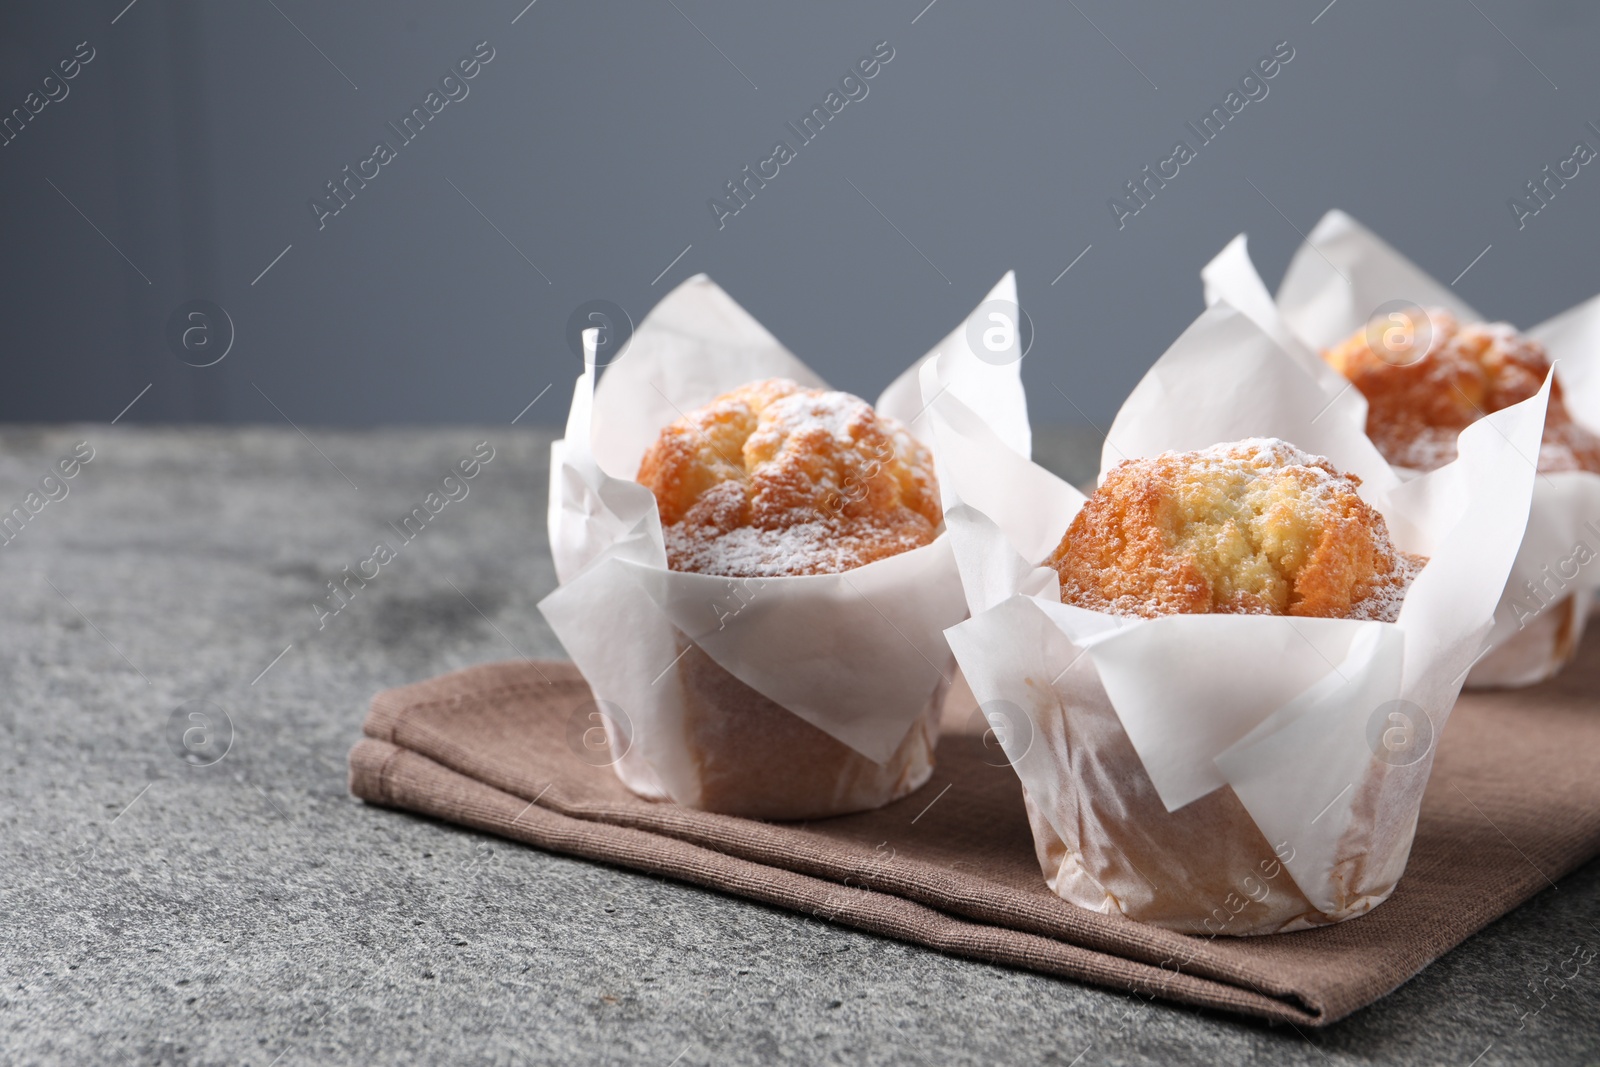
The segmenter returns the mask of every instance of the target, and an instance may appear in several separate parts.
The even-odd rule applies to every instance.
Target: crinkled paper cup
[[[690,805],[704,810],[767,819],[812,819],[882,807],[920,788],[931,775],[946,684],[941,680],[927,696],[923,712],[885,763],[873,761],[740,681],[685,635],[679,634],[683,655],[676,673],[683,709],[681,758],[692,764],[697,791]]]
[[[560,585],[539,607],[587,681],[595,699],[574,711],[574,751],[591,763],[607,762],[635,793],[712,811],[762,819],[811,819],[880,807],[922,786],[932,772],[939,717],[955,664],[941,632],[965,616],[966,606],[947,533],[924,546],[842,573],[760,578],[725,577],[669,570],[655,497],[633,480],[644,452],[668,423],[737,386],[777,376],[820,388],[826,386],[711,280],[701,275],[682,284],[656,306],[600,380],[592,358],[577,382],[564,439],[552,447],[550,538]],[[984,336],[967,323],[888,388],[876,406],[926,440],[919,366],[940,351],[950,355],[942,374],[959,378],[969,364],[1011,380],[995,391],[991,417],[1021,449],[1029,446],[1016,349],[970,351],[970,338]],[[1007,274],[978,311],[1015,309],[1014,281]]]
[[[1270,295],[1250,260],[1243,234],[1236,238],[1202,271],[1208,302],[1223,299],[1252,318],[1310,370],[1329,399],[1350,388],[1349,383],[1316,354],[1350,337],[1379,313],[1412,308],[1445,308],[1464,323],[1489,321],[1459,297],[1343,212],[1330,210],[1297,251],[1275,298]],[[1600,475],[1582,470],[1541,473],[1536,481],[1525,539],[1496,609],[1494,626],[1466,683],[1471,688],[1526,686],[1553,676],[1573,657],[1582,635],[1593,590],[1600,586]],[[1576,422],[1600,433],[1600,297],[1593,298],[1525,332],[1545,345],[1555,365],[1568,409]],[[1407,480],[1417,473],[1395,466],[1394,476]]]
[[[1324,925],[1362,915],[1388,897],[1404,870],[1436,741],[1486,632],[1526,521],[1548,389],[1464,431],[1457,462],[1407,482],[1392,476],[1360,428],[1365,409],[1347,396],[1329,405],[1312,373],[1240,312],[1220,303],[1201,316],[1135,388],[1108,434],[1101,472],[1121,461],[1259,436],[1282,438],[1363,478],[1362,496],[1385,516],[1397,547],[1430,558],[1409,589],[1396,622],[1217,614],[1129,618],[1061,604],[1056,572],[1041,565],[1084,502],[1083,495],[999,441],[954,390],[935,396],[933,374],[925,372],[949,528],[972,617],[946,631],[960,667],[1022,782],[1040,866],[1055,893],[1080,906],[1194,934],[1259,934]]]

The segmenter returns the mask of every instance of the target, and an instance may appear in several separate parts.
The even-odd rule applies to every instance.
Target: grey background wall
[[[956,323],[1005,269],[1015,268],[1038,337],[1023,369],[1038,422],[1101,422],[1201,306],[1197,268],[1241,229],[1271,282],[1325,208],[1343,206],[1446,281],[1490,248],[1457,285],[1475,305],[1527,326],[1600,290],[1600,168],[1588,167],[1520,230],[1506,202],[1583,140],[1600,147],[1600,8],[1580,0],[1477,0],[1179,3],[976,3],[970,0],[758,5],[722,0],[476,0],[334,4],[309,0],[96,0],[92,3],[10,3],[0,10],[0,113],[38,105],[45,78],[85,40],[95,56],[0,148],[0,219],[5,319],[0,420],[110,420],[138,396],[125,421],[263,421],[332,424],[508,421],[551,383],[524,422],[559,422],[577,362],[562,340],[569,315],[586,300],[609,299],[639,318],[676,281],[705,270],[834,384],[869,396]],[[1121,229],[1106,203],[1147,164],[1153,165],[1277,43],[1295,56],[1192,163]],[[166,336],[173,310],[196,298],[224,307],[236,337],[222,362],[198,369],[179,360]],[[788,130],[883,40],[894,56],[813,142],[800,147]],[[494,57],[410,144],[389,130],[485,40]],[[784,138],[797,157],[721,229],[707,202]],[[397,154],[322,228],[308,202],[382,140]]]

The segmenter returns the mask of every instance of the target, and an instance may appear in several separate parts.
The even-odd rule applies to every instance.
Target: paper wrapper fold
[[[1354,389],[1317,355],[1363,328],[1382,305],[1403,301],[1423,308],[1442,307],[1466,323],[1489,321],[1446,287],[1341,211],[1330,211],[1296,252],[1274,300],[1251,263],[1244,235],[1238,236],[1202,272],[1208,304],[1222,299],[1241,311],[1311,372],[1327,401]],[[1468,687],[1522,686],[1537,683],[1558,671],[1571,657],[1581,637],[1594,589],[1600,586],[1600,474],[1566,471],[1541,474],[1535,484],[1526,537],[1502,594],[1481,658],[1467,678]],[[1578,422],[1600,433],[1600,296],[1524,332],[1545,345],[1555,364],[1568,410]],[[1356,394],[1356,403],[1341,403],[1340,417],[1365,423],[1366,403]],[[1394,467],[1390,476],[1406,480],[1416,472]]]
[[[1131,395],[1108,434],[1101,473],[1123,460],[1258,436],[1278,436],[1366,478],[1362,495],[1385,515],[1398,548],[1431,557],[1405,598],[1398,622],[1235,615],[1113,616],[1061,604],[1055,572],[1038,564],[1059,540],[1085,498],[1008,447],[957,396],[937,395],[930,404],[942,483],[953,497],[946,518],[973,617],[946,632],[961,668],[1023,783],[1039,859],[1053,891],[1078,905],[1196,934],[1255,934],[1327,924],[1363,914],[1390,895],[1404,867],[1436,740],[1486,631],[1520,541],[1532,491],[1547,392],[1490,416],[1463,433],[1458,462],[1407,482],[1391,475],[1362,431],[1358,395],[1329,404],[1313,366],[1285,350],[1244,312],[1221,303],[1206,311],[1160,360]]]
[[[728,578],[669,570],[655,497],[634,480],[643,453],[667,424],[740,384],[782,376],[816,388],[825,383],[703,274],[680,284],[641,323],[624,352],[599,380],[592,359],[576,383],[564,439],[553,444],[548,530],[560,586],[539,607],[594,692],[619,777],[639,794],[721,812],[770,819],[813,818],[878,807],[921,786],[931,774],[938,716],[954,665],[941,631],[966,616],[966,605],[947,532],[926,546],[843,573],[771,578]],[[919,367],[941,352],[950,395],[971,394],[972,363],[995,371],[1003,381],[989,384],[987,414],[1026,450],[1027,418],[1015,362],[995,368],[974,356],[960,327],[886,392],[877,407],[916,428],[923,425]],[[1015,303],[1015,281],[1008,273],[988,296]]]

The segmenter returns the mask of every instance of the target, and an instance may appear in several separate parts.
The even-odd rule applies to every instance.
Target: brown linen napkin
[[[368,802],[419,812],[555,851],[664,875],[956,954],[1060,975],[1135,993],[1298,1024],[1324,1026],[1382,997],[1452,947],[1600,851],[1600,629],[1595,629],[1572,668],[1536,689],[1463,696],[1446,729],[1422,808],[1410,866],[1392,898],[1367,916],[1320,930],[1246,938],[1195,938],[1084,910],[1050,894],[1037,865],[1017,779],[998,752],[982,745],[983,721],[952,700],[933,778],[918,793],[878,811],[802,824],[764,823],[647,801],[628,793],[608,767],[589,766],[568,739],[588,727],[589,691],[571,664],[527,661],[483,665],[377,694],[351,757],[351,792]]]

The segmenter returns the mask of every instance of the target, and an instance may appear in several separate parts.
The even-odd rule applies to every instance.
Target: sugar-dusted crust
[[[942,516],[931,454],[898,423],[849,393],[803,388],[786,379],[770,379],[737,388],[668,425],[642,459],[637,479],[657,497],[671,569],[732,576],[760,577],[840,572],[932,542]]]
[[[1394,331],[1377,320],[1322,354],[1324,359],[1354,384],[1368,400],[1367,433],[1390,463],[1418,470],[1432,470],[1455,459],[1458,433],[1480,417],[1534,396],[1551,368],[1545,347],[1503,323],[1462,325],[1448,310],[1427,309],[1425,323],[1418,318]],[[1571,419],[1558,381],[1552,385],[1539,464],[1540,471],[1587,470],[1600,473],[1600,437]]]
[[[1426,561],[1394,549],[1383,517],[1356,494],[1359,478],[1336,471],[1326,459],[1306,454],[1281,440],[1255,438],[1194,452],[1170,452],[1117,465],[1077,515],[1046,563],[1060,574],[1062,602],[1096,610],[1146,617],[1180,613],[1239,613],[1394,620],[1409,582]]]

